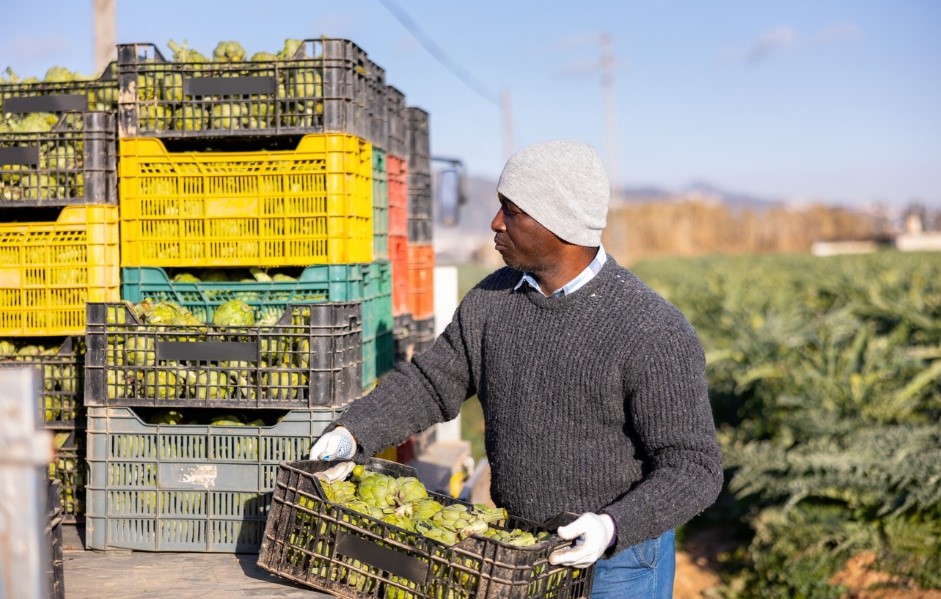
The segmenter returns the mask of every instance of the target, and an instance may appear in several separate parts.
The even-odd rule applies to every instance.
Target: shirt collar
[[[561,297],[571,294],[586,284],[599,272],[606,261],[606,253],[603,245],[599,245],[598,251],[595,257],[587,267],[567,284],[553,292],[550,297]],[[542,292],[535,278],[529,272],[524,272],[520,280],[514,288],[514,291],[518,290],[526,283],[536,290]]]

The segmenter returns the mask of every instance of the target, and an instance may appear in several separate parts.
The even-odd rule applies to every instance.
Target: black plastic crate
[[[64,585],[64,568],[62,532],[63,516],[61,503],[60,482],[56,480],[50,480],[48,486],[47,505],[47,514],[44,531],[48,556],[46,575],[49,583],[49,599],[64,599],[65,594]]]
[[[395,347],[395,361],[410,360],[413,352],[414,347],[413,326],[414,321],[410,313],[406,313],[394,317],[394,326],[393,335]]]
[[[288,305],[277,324],[251,327],[177,326],[143,324],[127,303],[88,303],[87,308],[87,341],[85,403],[90,406],[130,407],[134,406],[268,408],[300,409],[343,406],[362,394],[363,336],[362,301]]]
[[[37,407],[40,413],[40,419],[46,429],[73,429],[77,427],[84,427],[86,418],[83,400],[84,388],[85,345],[83,337],[66,337],[55,354],[44,354],[24,355],[14,354],[0,357],[0,368],[18,368],[25,365],[32,366],[39,372],[40,388],[40,401]],[[14,341],[21,346],[41,343],[44,339],[17,338],[9,341]]]
[[[431,219],[414,219],[410,218],[408,221],[408,240],[410,244],[419,245],[426,245],[433,243],[433,223]]]
[[[400,90],[392,86],[387,86],[386,91],[387,118],[388,130],[387,134],[388,138],[388,153],[396,156],[407,157],[406,131],[405,96]]]
[[[501,525],[508,529],[518,528],[533,533],[550,532],[549,538],[528,547],[513,546],[476,534],[450,546],[326,500],[315,473],[330,467],[333,463],[316,461],[281,462],[258,562],[260,567],[280,576],[339,597],[362,598],[406,597],[410,599],[481,598],[519,599],[537,597],[551,597],[562,599],[589,597],[595,568],[580,569],[549,565],[548,555],[554,550],[569,543],[554,535],[552,527],[511,516]],[[417,475],[415,470],[401,464],[373,458],[366,463],[366,468],[396,477]],[[466,503],[448,496],[430,493],[431,497],[443,504]]]
[[[385,74],[383,69],[374,64],[376,76],[369,77],[367,81],[367,94],[366,115],[368,130],[366,137],[374,146],[388,152],[389,143],[389,109],[387,97],[388,87],[385,82]]]
[[[431,220],[433,217],[433,207],[431,177],[429,174],[409,171],[408,176],[408,219]]]
[[[433,317],[422,319],[416,319],[412,328],[414,349],[413,350],[415,354],[423,352],[430,348],[433,345],[436,338],[435,331],[435,318]]]
[[[74,523],[84,520],[87,470],[86,453],[86,439],[85,430],[74,430],[70,431],[54,431],[55,456],[48,466],[48,475],[50,480],[59,482],[60,487],[60,503],[63,522]]]
[[[369,59],[365,51],[349,40],[320,38],[303,40],[293,56],[286,59],[234,62],[171,62],[151,43],[118,44],[118,76],[120,92],[118,127],[119,137],[193,138],[298,135],[320,132],[341,132],[353,134],[370,141],[373,130],[378,127],[371,119],[382,118],[381,109],[373,107],[384,83],[384,71]]]
[[[75,112],[63,114],[51,131],[18,133],[8,132],[0,133],[0,207],[47,206],[61,206],[77,204],[117,204],[115,115],[104,112]]]
[[[0,83],[0,113],[16,113],[94,111],[116,112],[118,99],[117,68],[116,62],[111,62],[99,77],[86,80],[58,81],[26,81],[14,83]]]
[[[408,105],[405,109],[406,139],[406,148],[409,173],[418,172],[430,175],[430,145],[429,116],[427,112],[420,108]]]

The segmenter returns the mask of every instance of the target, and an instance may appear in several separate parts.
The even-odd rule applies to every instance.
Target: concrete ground
[[[305,598],[309,599],[328,598],[332,596],[278,577],[257,566],[257,554],[169,553],[144,552],[120,550],[98,551],[84,549],[84,525],[63,525],[64,586],[66,599],[131,599],[200,598]]]

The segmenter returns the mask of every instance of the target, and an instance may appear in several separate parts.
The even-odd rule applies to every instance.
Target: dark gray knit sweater
[[[680,312],[610,257],[599,273],[580,290],[560,298],[547,298],[527,285],[513,291],[522,273],[506,267],[487,277],[465,296],[449,325],[429,350],[387,374],[371,394],[353,403],[336,422],[350,429],[365,456],[374,454],[431,425],[458,416],[463,400],[477,393],[484,413],[486,449],[491,469],[491,496],[495,503],[517,516],[541,522],[563,511],[608,513],[617,525],[617,542],[605,557],[686,522],[714,502],[722,482],[721,457],[707,394],[704,354],[696,333]]]

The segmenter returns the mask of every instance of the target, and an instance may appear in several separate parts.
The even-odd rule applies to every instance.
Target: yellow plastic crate
[[[117,206],[89,205],[64,207],[56,222],[0,223],[0,336],[36,336],[85,335],[86,302],[120,301],[119,223]]]
[[[123,267],[252,267],[303,266],[318,264],[368,263],[373,260],[372,145],[361,138],[346,134],[310,134],[301,138],[295,150],[219,152],[168,152],[162,141],[152,138],[119,139],[119,200],[121,224],[121,258]]]

